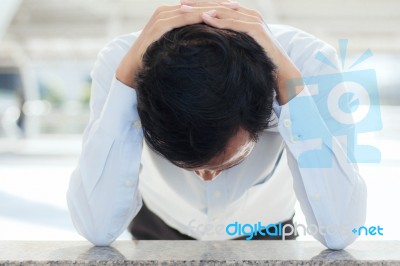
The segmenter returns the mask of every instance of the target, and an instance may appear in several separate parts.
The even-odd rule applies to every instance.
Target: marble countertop
[[[363,241],[356,242],[344,250],[339,251],[327,250],[318,242],[304,241],[244,241],[117,241],[109,247],[94,247],[88,242],[75,242],[61,241],[57,242],[37,241],[0,241],[0,265],[111,265],[241,265],[396,265],[400,265],[400,241]]]

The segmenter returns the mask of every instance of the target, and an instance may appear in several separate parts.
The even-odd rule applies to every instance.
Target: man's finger
[[[260,12],[254,9],[247,8],[243,6],[239,5],[240,4],[236,2],[232,2],[230,3],[222,3],[222,5],[229,7],[232,9],[236,10],[240,12],[251,16],[255,16],[259,18],[259,19],[263,21],[263,20],[262,16]]]
[[[145,26],[148,26],[155,22],[158,18],[163,12],[166,12],[179,9],[180,7],[180,5],[165,5],[157,7],[149,21],[147,25]]]
[[[163,12],[172,10],[177,9],[179,9],[180,5],[163,5],[158,7],[157,7],[153,15],[156,15]]]
[[[232,2],[228,0],[180,0],[181,4],[186,5],[195,6],[203,4],[219,4],[223,2]]]
[[[161,12],[155,17],[155,21],[162,19],[166,19],[177,16],[178,15],[183,13],[185,12],[181,10],[181,6],[178,7],[178,8],[165,11]]]
[[[210,6],[204,7],[198,7],[186,6],[186,5],[181,7],[184,13],[185,12],[198,12],[202,13],[207,12],[212,10],[216,12],[212,16],[221,19],[233,19],[241,21],[250,22],[261,22],[261,21],[257,16],[253,16],[245,13],[222,6],[218,6],[214,7]]]
[[[173,29],[183,27],[183,26],[195,24],[202,23],[203,21],[201,13],[197,12],[190,12],[186,13],[182,12],[181,13],[171,17],[156,20],[154,23],[153,27],[154,31],[154,35],[152,39],[155,40],[159,38],[165,33]]]
[[[210,12],[206,12],[201,14],[202,17],[204,22],[209,25],[216,28],[227,29],[239,32],[243,32],[246,33],[254,38],[257,37],[254,33],[261,28],[262,28],[262,22],[258,21],[247,21],[239,20],[232,18],[228,18],[222,19],[218,18],[218,12],[217,14]]]

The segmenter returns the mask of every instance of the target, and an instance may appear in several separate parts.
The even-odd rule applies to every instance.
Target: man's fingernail
[[[193,10],[191,6],[185,5],[181,5],[180,9],[185,12],[189,12]]]
[[[205,14],[211,17],[215,17],[216,15],[216,10],[209,10],[211,11],[204,12]]]

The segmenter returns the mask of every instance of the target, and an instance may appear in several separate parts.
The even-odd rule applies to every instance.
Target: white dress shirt
[[[366,213],[366,189],[364,181],[359,175],[356,165],[347,163],[345,140],[332,135],[332,168],[299,168],[297,161],[302,152],[312,149],[321,149],[321,141],[302,141],[300,137],[309,131],[309,117],[314,117],[312,126],[326,128],[323,116],[318,110],[317,104],[310,95],[310,90],[306,87],[291,102],[307,96],[310,108],[296,110],[295,115],[290,115],[289,103],[281,106],[274,100],[274,123],[278,126],[264,131],[251,154],[240,164],[224,171],[212,180],[204,181],[193,172],[179,168],[150,150],[144,141],[137,108],[136,91],[115,79],[115,70],[137,37],[138,32],[119,37],[109,43],[99,54],[92,72],[91,109],[90,121],[84,133],[82,152],[79,163],[71,177],[67,199],[72,219],[78,232],[95,245],[109,245],[123,232],[141,208],[143,199],[148,207],[167,224],[180,232],[201,240],[220,240],[234,238],[225,232],[225,226],[233,222],[254,224],[261,221],[263,225],[273,224],[290,219],[293,215],[295,203],[298,199],[308,224],[322,229],[312,235],[328,248],[341,249],[353,242],[357,236],[350,231],[364,224]],[[332,73],[331,68],[315,59],[315,55],[319,50],[332,61],[338,63],[335,49],[311,35],[292,27],[277,25],[269,25],[273,34],[304,77]],[[321,233],[328,226],[337,226],[343,229],[333,235]],[[291,131],[296,128],[296,135]]]

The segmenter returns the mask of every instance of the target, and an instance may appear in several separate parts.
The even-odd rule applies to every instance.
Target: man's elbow
[[[84,209],[76,208],[76,205],[73,199],[68,193],[67,199],[68,207],[70,212],[70,216],[73,224],[78,233],[83,237],[96,246],[109,246],[116,238],[115,236],[107,232],[109,229],[109,225],[104,223],[105,218],[94,219],[92,215],[90,215],[90,208]]]
[[[90,242],[95,246],[110,246],[112,242],[114,242],[116,238],[117,237],[109,233],[103,233],[108,231],[105,229],[95,229],[98,224],[90,224],[90,229],[88,228],[83,228],[83,224],[79,224],[81,225],[79,227],[76,223],[76,220],[74,220],[74,225],[78,233],[83,237]],[[87,223],[86,226],[88,225]]]
[[[108,235],[102,235],[95,232],[92,235],[91,231],[89,234],[81,235],[83,236],[90,242],[95,246],[109,246],[114,242],[115,238],[107,234]]]
[[[344,249],[354,242],[356,240],[357,236],[353,234],[349,234],[347,235],[339,235],[335,236],[333,235],[324,237],[324,241],[320,241],[329,249],[336,250],[340,250]]]

